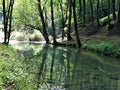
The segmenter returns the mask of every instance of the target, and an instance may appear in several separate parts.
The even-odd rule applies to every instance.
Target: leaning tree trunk
[[[40,67],[39,65],[37,76],[37,85],[36,86],[38,90],[40,88],[41,80],[41,76],[43,73],[45,69],[44,70],[47,60],[46,62],[47,58],[47,55],[49,54],[47,54],[49,47],[48,45],[44,45],[40,55],[41,55],[42,59],[41,60]]]
[[[54,15],[53,4],[53,0],[51,0],[51,4],[50,2],[51,6],[51,16],[52,24],[53,36],[53,44],[56,45],[57,44],[55,32],[55,30],[54,19]]]
[[[75,7],[76,9],[76,5],[75,2],[76,4],[75,0],[73,0],[73,10],[74,22],[75,31],[76,37],[78,47],[79,49],[82,45],[80,41],[78,30],[77,25],[76,12]]]
[[[47,44],[48,42],[49,44],[48,32],[47,34],[46,26],[44,18],[42,9],[41,8],[41,0],[38,0],[38,8],[41,20],[43,29],[43,32],[42,33],[44,38]]]

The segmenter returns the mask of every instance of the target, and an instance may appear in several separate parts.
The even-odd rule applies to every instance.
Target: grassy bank
[[[112,38],[108,37],[110,38],[107,37],[103,38],[97,37],[99,38],[93,37],[95,38],[91,38],[84,40],[83,41],[83,48],[87,50],[89,50],[102,54],[113,57],[118,58],[120,58],[120,47],[119,45],[120,43],[118,39],[120,38],[116,38],[110,37]]]
[[[19,61],[18,57],[19,57],[16,52],[17,51],[12,48],[12,47],[1,44],[0,45],[0,90],[28,90],[26,86],[28,85],[30,89],[31,88],[33,90],[32,88],[34,84],[34,81],[31,74],[29,74],[29,71],[32,71],[30,70],[29,69],[30,66],[31,65],[27,65],[24,61],[24,57],[23,59],[21,55],[20,58],[21,58]],[[27,67],[28,69],[26,69]]]

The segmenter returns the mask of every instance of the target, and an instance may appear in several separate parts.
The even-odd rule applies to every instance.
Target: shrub
[[[30,33],[26,34],[26,35],[21,32],[16,32],[18,31],[13,32],[11,36],[11,39],[21,41],[27,41],[25,40],[34,41],[39,41],[43,40],[43,36],[42,35],[39,31],[36,30],[35,29],[33,34],[28,34]]]
[[[34,33],[29,35],[29,41],[42,41],[43,39],[43,38],[42,34],[38,31],[35,30]]]
[[[16,31],[12,33],[11,38],[11,39],[15,40],[22,41],[26,40],[26,36],[21,32],[16,32]]]

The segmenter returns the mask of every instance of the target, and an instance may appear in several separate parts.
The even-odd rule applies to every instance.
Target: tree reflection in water
[[[120,65],[119,67],[120,62],[119,62],[116,60],[115,60],[101,56],[87,52],[74,50],[74,49],[69,48],[55,47],[47,45],[44,45],[40,47],[39,48],[41,48],[38,52],[38,48],[38,47],[30,49],[32,52],[33,53],[24,52],[26,53],[21,56],[25,59],[23,63],[24,64],[29,68],[26,68],[26,69],[30,76],[31,75],[32,75],[34,86],[37,90],[61,90],[120,90]],[[35,53],[36,50],[37,52]]]

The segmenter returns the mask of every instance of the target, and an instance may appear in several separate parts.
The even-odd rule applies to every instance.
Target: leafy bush
[[[26,34],[26,35],[21,32],[13,32],[11,36],[11,39],[21,41],[27,41],[25,40],[34,41],[39,41],[43,40],[43,36],[42,35],[39,31],[36,30],[35,29],[33,34]]]
[[[28,68],[26,71],[26,66],[27,68],[31,67],[27,64],[26,65],[23,57],[21,57],[22,59],[20,60],[16,57],[17,51],[10,47],[5,45],[0,44],[0,52],[1,50],[0,55],[0,90],[4,90],[5,88],[5,90],[9,88],[9,90],[29,90],[27,86],[27,85],[30,86],[31,90],[34,90],[32,85],[34,85],[34,80],[32,74],[31,75],[28,71]],[[8,54],[8,57],[7,57],[4,55]],[[30,50],[32,50],[31,48]]]
[[[12,33],[11,38],[11,39],[15,40],[22,41],[26,40],[26,36],[21,32],[16,32],[16,31]]]

